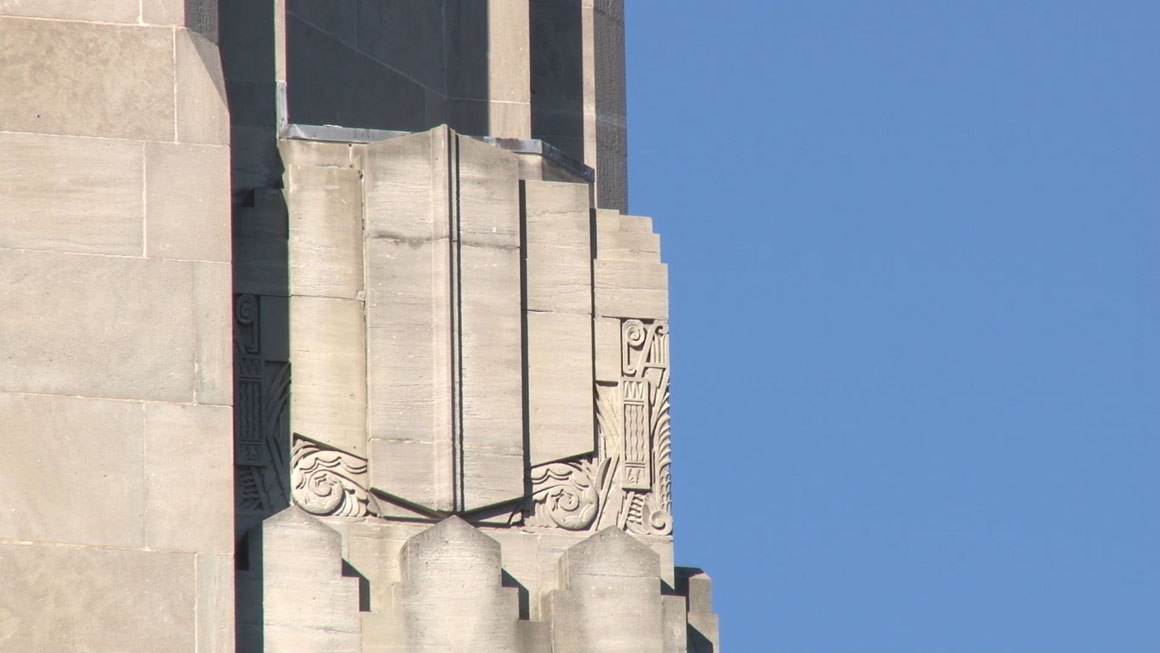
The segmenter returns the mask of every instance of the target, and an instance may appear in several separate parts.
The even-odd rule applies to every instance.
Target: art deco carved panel
[[[299,297],[295,275],[319,273],[290,265],[290,352],[308,352],[312,370],[325,370],[326,384],[313,373],[294,389],[295,404],[316,407],[309,432],[289,434],[286,418],[289,363],[263,358],[258,297],[239,295],[237,308],[239,501],[251,510],[262,510],[287,497],[310,514],[343,518],[436,519],[456,513],[471,521],[573,531],[593,531],[612,526],[643,536],[671,534],[669,347],[665,270],[650,220],[592,208],[586,184],[526,179],[517,156],[443,128],[353,148],[349,156],[304,157],[305,148],[285,148],[289,221],[300,232],[315,223],[362,236],[348,255],[363,260],[361,290],[325,305],[343,308],[343,330],[318,323],[327,313],[307,308],[324,305],[316,296]],[[366,435],[354,442],[327,435],[321,416],[336,388],[351,388],[352,381],[365,385]],[[350,334],[366,351],[364,365],[325,365],[318,355],[335,347],[335,333]],[[340,176],[361,183],[362,198],[319,202],[307,185]],[[351,170],[351,174],[305,173],[313,166]],[[344,184],[325,192],[349,192]]]

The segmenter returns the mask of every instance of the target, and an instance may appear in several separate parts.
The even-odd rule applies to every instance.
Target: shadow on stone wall
[[[533,138],[544,140],[567,153],[578,161],[584,161],[582,14],[581,0],[538,0],[531,4],[531,43],[532,129]]]
[[[465,134],[487,135],[489,126],[488,25],[488,0],[351,0],[336,3],[332,0],[287,0],[287,78],[289,117],[292,123],[421,132],[444,123]]]

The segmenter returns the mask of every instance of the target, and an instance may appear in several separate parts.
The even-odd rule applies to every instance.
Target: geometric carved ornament
[[[621,321],[621,380],[617,383],[597,382],[595,392],[597,413],[598,443],[596,454],[577,460],[549,463],[531,469],[532,497],[523,517],[526,526],[555,527],[576,531],[598,530],[611,525],[639,534],[667,535],[672,533],[671,502],[671,454],[669,341],[667,323],[660,321],[627,319]]]

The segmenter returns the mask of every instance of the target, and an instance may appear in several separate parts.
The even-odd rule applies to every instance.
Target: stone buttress
[[[667,275],[651,220],[593,206],[591,183],[541,155],[440,127],[365,144],[285,139],[280,146],[285,169],[284,197],[255,196],[253,211],[286,209],[286,296],[274,299],[261,293],[261,270],[255,267],[253,291],[237,294],[238,356],[254,374],[239,376],[239,424],[253,426],[239,442],[240,481],[255,489],[240,591],[249,593],[239,617],[241,650],[307,651],[716,651],[717,632],[704,573],[673,568]],[[263,311],[285,325],[284,351],[264,352]]]

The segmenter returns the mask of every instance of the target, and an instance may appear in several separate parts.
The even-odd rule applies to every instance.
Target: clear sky
[[[671,280],[674,381],[674,474],[678,564],[703,566],[714,578],[725,652],[835,653],[1157,653],[1160,639],[1160,1],[909,0],[627,0],[631,209],[656,219]]]

